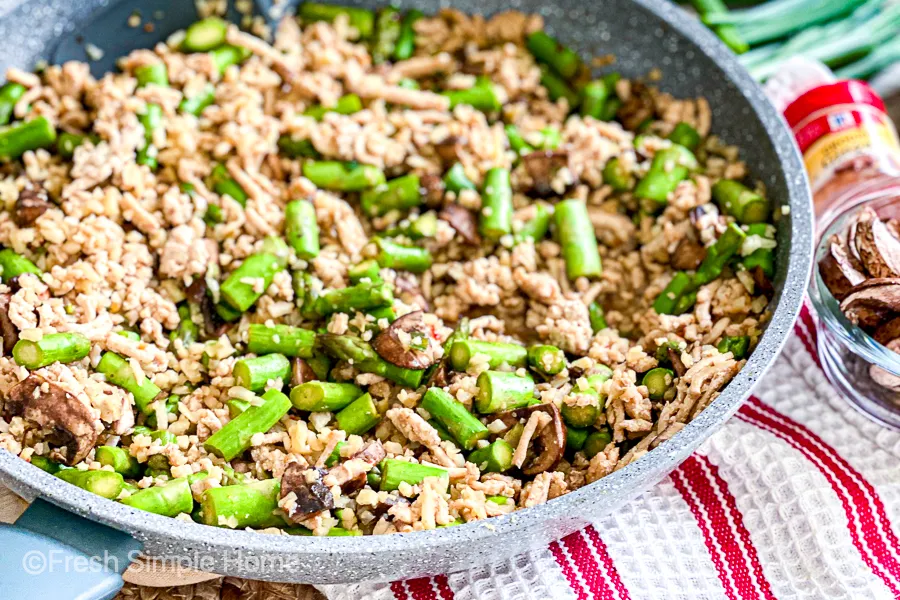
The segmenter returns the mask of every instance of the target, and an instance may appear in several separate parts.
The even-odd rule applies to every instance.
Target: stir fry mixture
[[[748,176],[736,150],[710,135],[710,108],[704,99],[677,100],[646,81],[623,79],[605,61],[588,62],[544,32],[541,18],[509,11],[487,19],[446,9],[436,16],[305,3],[273,31],[246,31],[210,15],[159,45],[121,58],[120,71],[95,79],[83,62],[47,67],[36,74],[13,69],[0,92],[0,194],[6,209],[0,216],[0,334],[0,447],[79,487],[140,510],[221,527],[259,529],[278,534],[351,535],[403,532],[455,525],[534,506],[600,479],[666,442],[715,399],[752,350],[768,317],[775,244],[770,203]]]

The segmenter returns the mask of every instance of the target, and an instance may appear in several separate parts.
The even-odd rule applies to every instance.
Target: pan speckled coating
[[[752,174],[760,178],[776,204],[790,208],[778,223],[778,261],[774,316],[758,346],[743,369],[705,411],[674,438],[622,470],[546,504],[488,520],[426,532],[346,538],[276,536],[214,528],[149,514],[95,496],[69,485],[4,451],[0,451],[0,481],[28,499],[40,496],[75,513],[128,532],[143,542],[149,555],[186,557],[194,566],[224,574],[259,579],[323,584],[395,579],[452,571],[474,565],[485,565],[546,544],[615,509],[662,479],[736,411],[758,379],[774,359],[791,330],[801,305],[812,261],[813,225],[810,195],[802,162],[786,126],[755,83],[713,35],[674,5],[658,0],[618,0],[612,1],[556,0],[552,3],[528,0],[495,3],[467,0],[453,2],[453,7],[464,11],[489,13],[509,9],[540,13],[545,18],[547,30],[585,55],[616,54],[616,69],[629,76],[643,75],[656,66],[664,73],[658,87],[678,97],[706,96],[713,110],[713,131],[729,143],[739,146]],[[49,56],[55,38],[111,3],[107,0],[27,0],[22,6],[0,17],[0,66],[33,67],[37,58]],[[442,5],[437,2],[400,2],[432,14]]]

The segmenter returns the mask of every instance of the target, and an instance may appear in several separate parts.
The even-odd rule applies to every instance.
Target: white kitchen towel
[[[900,598],[900,545],[895,524],[900,522],[900,433],[876,425],[855,412],[826,381],[815,354],[815,330],[810,312],[806,309],[783,353],[737,414],[667,479],[620,510],[544,549],[492,566],[481,566],[462,572],[391,583],[319,587],[332,600],[590,600],[738,600],[761,599],[858,600]]]

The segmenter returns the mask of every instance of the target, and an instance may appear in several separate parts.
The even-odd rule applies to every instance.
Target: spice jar
[[[883,103],[866,83],[858,81],[835,81],[830,76],[816,81],[785,106],[783,115],[791,127],[803,156],[814,198],[818,235],[816,264],[809,291],[816,314],[818,355],[827,378],[855,408],[881,423],[900,429],[900,250],[900,143]]]

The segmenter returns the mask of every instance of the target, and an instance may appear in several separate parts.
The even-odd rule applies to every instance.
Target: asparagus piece
[[[761,195],[751,190],[739,182],[734,180],[722,179],[712,186],[712,194],[720,208],[727,214],[734,217],[739,223],[746,224],[763,223],[769,218],[770,208],[768,201]]]
[[[460,105],[469,105],[478,110],[486,113],[497,112],[502,108],[497,93],[489,79],[480,79],[475,85],[470,88],[461,90],[449,90],[441,93],[450,99],[450,108],[451,110]]]
[[[235,418],[227,423],[224,427],[208,438],[204,444],[206,450],[229,461],[237,457],[250,447],[252,436],[258,433],[265,433],[281,419],[292,406],[289,397],[277,390],[271,389],[261,396],[263,403],[257,406],[252,406]]]
[[[485,473],[502,473],[509,470],[512,466],[512,461],[514,449],[509,443],[502,439],[498,439],[487,446],[476,450],[469,454],[467,461],[477,466],[479,470]]]
[[[580,96],[568,83],[553,72],[550,68],[545,65],[541,65],[540,69],[541,73],[540,83],[547,91],[549,98],[555,102],[561,98],[565,98],[568,104],[570,110],[577,108],[580,102]]]
[[[543,31],[536,31],[527,36],[525,44],[536,60],[549,66],[559,75],[565,79],[573,79],[583,68],[583,64],[578,54]]]
[[[683,314],[693,307],[696,302],[697,296],[697,291],[690,291],[682,295],[679,299],[675,307],[673,314]]]
[[[604,183],[608,185],[615,191],[628,191],[634,186],[635,180],[633,174],[626,169],[618,157],[609,160],[604,167],[602,174]]]
[[[372,36],[375,24],[375,15],[373,11],[360,8],[309,2],[305,2],[297,9],[297,16],[305,22],[324,21],[332,22],[340,15],[346,15],[351,26],[357,30],[361,39],[367,39]]]
[[[229,66],[236,65],[240,63],[251,55],[250,51],[243,47],[226,44],[213,49],[209,53],[220,77]]]
[[[183,98],[178,107],[180,112],[198,116],[202,113],[204,109],[213,104],[215,100],[215,85],[207,83],[199,92],[192,96]]]
[[[560,373],[566,368],[566,362],[565,353],[557,347],[552,345],[533,345],[528,350],[528,364],[533,370],[546,377],[551,377]]]
[[[372,309],[391,305],[393,301],[393,295],[390,286],[382,281],[362,282],[350,287],[329,290],[313,300],[309,307],[304,306],[304,312],[309,316],[325,317],[337,312],[342,312],[351,314],[356,311],[366,312]]]
[[[588,459],[592,458],[597,454],[603,451],[608,444],[612,441],[611,433],[606,429],[591,432],[585,441],[583,447],[583,452]]]
[[[348,277],[351,283],[356,284],[366,279],[370,282],[377,282],[380,278],[380,267],[377,261],[373,259],[370,259],[348,268]]]
[[[248,351],[258,355],[264,355],[275,353],[290,357],[312,358],[316,332],[296,327],[281,325],[250,324],[248,334]]]
[[[187,28],[182,45],[183,50],[189,52],[206,52],[218,47],[225,42],[227,26],[226,22],[220,18],[212,16],[195,22]]]
[[[354,162],[326,161],[308,161],[303,164],[303,175],[319,188],[323,189],[348,192],[365,190],[383,184],[386,180],[383,171],[374,166],[361,164]]]
[[[740,249],[746,237],[745,232],[734,223],[730,223],[725,231],[713,245],[708,248],[707,254],[695,273],[692,284],[693,288],[697,288],[719,277],[728,262]]]
[[[30,459],[31,464],[50,474],[55,474],[62,470],[62,465],[44,456],[32,455]]]
[[[486,426],[466,409],[465,406],[444,390],[437,387],[431,387],[426,392],[420,406],[427,411],[444,426],[458,444],[466,450],[471,450],[479,440],[486,438],[490,433]]]
[[[320,249],[319,240],[319,230],[316,217],[315,209],[312,203],[304,200],[295,200],[288,203],[285,208],[285,234],[290,245],[295,251],[298,257],[307,260],[317,257]]]
[[[374,65],[380,64],[386,62],[395,54],[397,42],[400,36],[402,26],[401,23],[401,15],[399,10],[391,6],[387,6],[378,10],[375,23],[375,35],[371,45],[371,54]]]
[[[52,146],[56,140],[56,130],[46,117],[39,116],[31,120],[10,125],[0,129],[0,160],[7,161],[20,158],[25,152]]]
[[[275,256],[278,261],[279,265],[282,269],[286,267],[289,261],[290,255],[290,248],[282,237],[275,236],[266,236],[262,241],[260,252]]]
[[[738,360],[745,358],[749,349],[750,339],[748,336],[724,336],[717,345],[718,351],[722,353],[731,352],[734,358]]]
[[[10,121],[13,115],[15,105],[27,90],[24,86],[18,83],[9,82],[0,87],[0,125],[7,125]]]
[[[312,412],[337,412],[364,394],[362,390],[352,383],[336,383],[320,381],[309,381],[294,387],[289,396],[294,407],[300,410]]]
[[[610,121],[614,119],[618,111],[622,105],[622,101],[617,96],[613,96],[608,98],[600,115],[600,120],[605,121]]]
[[[380,422],[381,416],[376,407],[370,394],[366,393],[359,397],[337,413],[335,416],[338,428],[344,431],[349,435],[361,435],[369,430]]]
[[[447,470],[440,467],[409,462],[397,459],[385,459],[382,463],[382,473],[380,491],[392,491],[398,489],[403,482],[412,485],[420,484],[426,477],[449,477]]]
[[[380,267],[409,271],[415,273],[421,273],[429,269],[432,264],[432,256],[427,249],[414,246],[405,246],[385,238],[380,238],[376,240],[378,251],[376,259]]]
[[[262,295],[271,283],[275,274],[283,269],[277,257],[267,253],[257,253],[246,258],[238,268],[234,270],[220,287],[220,293],[223,300],[232,308],[241,312],[246,312]],[[248,279],[256,283],[247,283]]]
[[[584,202],[577,199],[570,199],[557,204],[555,212],[555,223],[566,266],[567,276],[571,281],[581,277],[599,277],[602,272],[601,260],[593,227]]]
[[[242,529],[248,527],[265,528],[284,524],[284,520],[276,515],[280,490],[280,480],[270,479],[243,484],[207,489],[203,494],[201,502],[201,511],[203,523],[214,526]]]
[[[455,341],[450,349],[450,363],[455,371],[465,371],[471,359],[477,354],[487,355],[489,368],[494,369],[504,364],[514,367],[525,367],[527,362],[527,349],[523,346],[517,344],[498,342],[488,342],[468,339]]]
[[[130,454],[126,449],[120,447],[108,446],[100,446],[95,449],[95,460],[104,466],[111,466],[115,472],[130,479],[135,479],[140,476],[141,466],[137,459]]]
[[[56,333],[44,335],[40,340],[35,341],[20,339],[13,348],[13,358],[17,364],[31,370],[35,370],[53,363],[58,362],[65,364],[81,360],[90,352],[91,344],[89,339],[79,333]]]
[[[644,373],[642,384],[647,387],[649,397],[653,400],[663,400],[667,391],[671,388],[674,381],[674,374],[672,370],[666,368],[658,367]]]
[[[587,438],[591,430],[572,427],[566,427],[566,448],[577,452],[582,449]]]
[[[525,140],[520,133],[515,125],[507,124],[505,127],[505,131],[511,150],[518,156],[520,156],[534,152],[535,149],[529,144]]]
[[[95,470],[91,471],[75,469],[63,469],[56,473],[56,476],[65,481],[78,487],[95,494],[108,499],[115,499],[121,492],[124,485],[124,481],[122,475],[118,473],[104,470]]]
[[[355,94],[347,94],[338,99],[336,103],[333,107],[327,107],[320,105],[313,106],[304,111],[303,115],[313,117],[316,121],[321,121],[327,113],[334,112],[343,115],[347,115],[355,113],[363,109],[362,101],[359,96]]]
[[[91,141],[95,145],[100,142],[100,138],[95,135],[86,135],[67,132],[60,132],[57,137],[56,148],[58,154],[64,158],[73,158],[75,149],[83,144],[87,141]]]
[[[178,410],[178,406],[181,396],[172,394],[165,400],[165,411],[166,415],[172,414],[176,414]],[[147,416],[146,422],[147,426],[158,430],[160,424],[157,419],[157,412],[155,408]],[[168,417],[165,422],[164,426],[168,426]]]
[[[231,419],[233,419],[247,410],[251,406],[250,401],[233,398],[225,402],[229,410],[229,415]]]
[[[325,535],[328,537],[351,537],[362,536],[363,532],[360,530],[350,530],[340,527],[331,527]],[[311,529],[301,526],[285,528],[284,532],[290,535],[310,536],[314,535]]]
[[[736,26],[730,25],[718,25],[711,27],[718,37],[730,48],[738,54],[746,53],[750,46],[742,38]],[[728,9],[723,0],[692,0],[693,5],[702,18],[712,15],[727,13]]]
[[[109,382],[128,391],[133,395],[136,407],[144,414],[148,414],[153,410],[152,405],[162,390],[144,375],[137,377],[126,359],[114,352],[105,352],[97,365],[96,370],[104,375]]]
[[[412,9],[407,12],[403,18],[399,35],[394,48],[393,58],[397,61],[409,59],[415,53],[415,42],[416,34],[414,28],[415,22],[422,18],[423,13],[416,9]]]
[[[188,478],[182,477],[170,481],[165,484],[140,490],[121,500],[122,503],[137,509],[152,513],[170,517],[174,517],[182,513],[190,513],[193,508],[193,497]]]
[[[281,151],[291,158],[300,158],[300,157],[317,159],[321,158],[321,154],[317,151],[311,141],[307,139],[295,139],[288,135],[282,135],[278,141],[278,146]]]
[[[605,318],[605,314],[603,308],[595,301],[590,304],[588,308],[591,327],[594,334],[604,329],[609,328]]]
[[[516,234],[516,241],[521,242],[527,240],[531,240],[534,244],[540,241],[546,236],[552,216],[552,213],[547,204],[542,202],[539,202],[534,205],[535,209],[534,217],[523,225],[521,229]]]
[[[529,376],[520,376],[515,373],[488,370],[481,373],[478,377],[476,383],[478,390],[475,400],[475,408],[479,413],[486,414],[517,409],[528,405],[534,398],[534,380]]]
[[[341,450],[347,443],[342,441],[337,444],[329,455],[325,462],[325,467],[330,468],[337,464],[340,460],[341,456],[340,454]]]
[[[655,154],[650,168],[645,176],[638,182],[634,192],[636,198],[648,201],[649,206],[654,209],[665,204],[670,193],[674,191],[678,184],[687,178],[692,170],[696,169],[698,164],[693,154],[689,149],[673,143],[671,147],[660,150]]]
[[[458,194],[461,190],[477,190],[476,186],[467,176],[464,168],[461,163],[455,163],[445,174],[443,179],[446,189]]]
[[[700,135],[694,127],[685,122],[679,122],[673,129],[667,138],[672,142],[685,147],[693,152],[697,149],[701,140]]]
[[[177,436],[168,431],[154,431],[144,426],[135,426],[132,432],[132,437],[143,435],[150,437],[151,441],[158,441],[161,446],[165,446],[173,444],[177,444]],[[165,459],[165,456],[159,455],[160,458]],[[155,458],[152,455],[150,459]]]
[[[25,273],[31,273],[40,277],[43,273],[34,263],[27,258],[14,252],[13,250],[7,248],[0,250],[0,274],[4,283],[16,277]]]
[[[591,400],[587,403],[580,402],[576,405],[564,403],[561,408],[561,414],[567,425],[578,428],[589,427],[595,422],[605,404],[606,396],[597,390],[600,384],[611,376],[611,372],[608,368],[587,378],[589,386],[586,390],[577,389],[572,392]]]
[[[512,194],[509,171],[502,168],[492,168],[486,173],[484,188],[482,194],[482,206],[479,226],[480,232],[487,240],[496,241],[504,235],[512,232],[512,215],[513,211]]]
[[[351,362],[361,372],[378,374],[405,387],[417,388],[421,382],[425,371],[419,370],[406,369],[389,363],[381,358],[368,343],[356,337],[344,335],[324,334],[319,336],[319,341],[326,350],[338,359]]]
[[[144,87],[151,84],[157,85],[163,87],[168,87],[169,83],[166,64],[161,61],[148,64],[136,68],[134,72],[138,87]]]
[[[692,284],[691,277],[685,272],[679,271],[673,277],[663,290],[657,297],[654,302],[653,307],[658,314],[679,314],[675,310],[678,301],[685,292],[689,290]]]
[[[581,98],[581,106],[580,111],[583,116],[589,116],[595,119],[600,119],[610,91],[606,84],[601,78],[590,82],[583,87]]]
[[[221,196],[227,195],[237,202],[243,207],[247,205],[248,195],[230,175],[224,165],[218,164],[212,170],[210,177],[210,186],[215,192]]]
[[[414,174],[408,174],[367,190],[361,194],[360,203],[364,213],[370,216],[382,216],[394,210],[405,211],[420,205],[423,199],[420,190],[420,178]]]
[[[243,387],[252,391],[258,391],[264,389],[269,381],[276,380],[285,381],[290,377],[291,371],[290,361],[282,354],[272,353],[252,358],[244,358],[236,362],[233,369],[233,374],[236,385]]]
[[[180,339],[185,347],[193,343],[199,339],[199,327],[192,321],[190,307],[183,303],[177,307],[180,319],[178,327],[170,333],[170,339],[174,344],[174,341]],[[136,340],[140,340],[139,334]],[[135,333],[133,332],[121,332],[124,333]]]
[[[746,269],[751,271],[757,267],[761,268],[766,278],[770,279],[775,275],[774,261],[775,257],[773,248],[759,247],[750,254],[742,259],[742,263]],[[773,239],[770,234],[770,225],[763,223],[755,223],[748,226],[746,233],[748,237],[756,235],[766,239]]]

